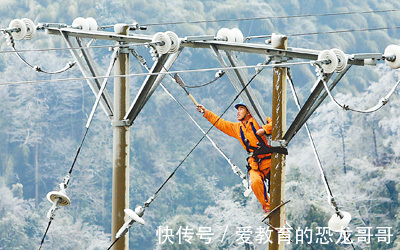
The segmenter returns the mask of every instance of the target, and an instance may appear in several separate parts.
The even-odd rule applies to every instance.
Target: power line
[[[154,194],[153,197],[156,197],[157,195],[166,184],[173,176],[180,167],[191,154],[197,147],[208,134],[215,125],[228,110],[232,105],[239,97],[242,93],[250,84],[254,79],[261,71],[257,71],[248,82],[242,89],[235,97],[233,100],[219,117],[205,133],[195,145],[184,158],[178,165],[170,175],[162,184],[159,188]]]
[[[400,28],[400,26],[394,26],[392,27],[387,27],[371,28],[359,29],[339,30],[331,31],[319,32],[299,33],[290,34],[286,34],[286,36],[290,37],[301,36],[318,35],[327,34],[332,34],[343,33],[354,32],[373,31],[381,30],[398,29]],[[271,35],[260,35],[258,36],[251,36],[245,37],[245,39],[250,40],[250,39],[267,38],[271,37]]]
[[[37,49],[26,49],[14,50],[10,50],[0,51],[0,54],[10,53],[14,53],[16,52],[20,53],[33,52],[41,52],[54,51],[73,50],[80,50],[84,47],[71,47],[72,48],[67,47],[65,48],[55,48]],[[83,48],[85,49],[104,48],[127,47],[125,46],[127,45],[100,45],[96,46],[85,47]],[[129,44],[131,46],[135,46],[136,44]],[[136,45],[141,45],[143,44],[138,44]]]
[[[98,94],[96,97],[96,101],[93,105],[91,113],[86,124],[86,129],[83,137],[76,153],[72,164],[69,171],[65,177],[63,183],[59,185],[61,186],[64,191],[68,186],[69,182],[72,172],[82,148],[84,142],[86,138],[96,109],[97,109],[100,99],[107,84],[107,80],[106,78],[103,82]],[[59,204],[57,200],[53,205],[50,211],[53,211],[49,219],[49,222],[45,232],[42,238],[39,249],[40,250],[43,244],[53,219],[54,219],[55,213],[55,212],[58,208]],[[118,49],[114,51],[113,55],[113,59],[110,64],[107,74],[111,74],[110,73],[115,63],[116,58],[118,53],[119,53]],[[54,206],[55,210],[52,210]]]
[[[227,111],[242,93],[249,85],[254,79],[261,71],[261,70],[257,71],[256,72],[248,82],[234,98],[233,100],[219,117],[212,125],[203,135],[200,139],[184,158],[161,185],[153,195],[145,203],[145,207],[149,207],[150,205],[154,200],[157,196],[158,194],[168,182],[174,175],[177,171],[183,164],[186,160],[202,141],[205,137],[208,137],[208,134],[212,129],[215,125]],[[111,247],[121,238],[116,238],[112,243],[107,249],[107,250],[112,248]],[[167,72],[165,73],[167,74],[171,74],[173,73]]]
[[[398,81],[397,82],[385,97],[381,98],[375,106],[366,110],[359,110],[351,108],[348,105],[344,104],[340,104],[333,96],[329,88],[324,80],[322,80],[324,86],[327,93],[330,98],[336,105],[345,110],[350,111],[361,113],[372,113],[377,111],[382,107],[388,103],[389,101],[390,96],[393,94],[397,87],[400,83],[400,80]]]
[[[256,68],[265,67],[284,67],[288,66],[299,65],[310,64],[310,62],[298,62],[294,63],[283,63],[279,64],[259,65],[242,66],[232,67],[207,68],[203,69],[187,70],[181,70],[165,72],[149,73],[135,73],[124,75],[105,76],[89,77],[70,78],[56,79],[40,80],[30,81],[8,82],[4,82],[0,83],[0,86],[9,85],[32,84],[48,83],[50,82],[55,83],[55,82],[78,81],[84,80],[101,79],[109,78],[126,77],[140,76],[157,75],[161,75],[179,73],[190,73],[201,72],[214,71],[232,69]]]
[[[364,14],[381,13],[392,12],[396,12],[400,11],[400,10],[396,9],[393,9],[389,10],[384,10],[368,11],[364,11],[342,12],[335,13],[313,14],[296,15],[284,16],[270,16],[260,17],[248,18],[226,19],[207,20],[189,21],[170,22],[160,23],[153,23],[143,24],[141,25],[148,26],[172,25],[184,24],[188,24],[211,23],[217,22],[240,21],[249,21],[256,20],[273,19],[277,19],[300,18],[315,17],[332,16],[341,15]]]

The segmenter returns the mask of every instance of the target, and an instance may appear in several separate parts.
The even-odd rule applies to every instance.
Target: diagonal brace
[[[165,64],[168,57],[168,54],[164,54],[166,55],[161,55],[158,59],[153,65],[149,73],[151,73],[151,74],[147,76],[134,100],[129,109],[124,117],[124,120],[130,125],[132,124],[149,98],[149,94],[158,76],[157,72],[158,73],[161,72]]]
[[[85,78],[96,77],[99,75],[93,70],[92,63],[89,56],[83,48],[81,50],[83,56],[84,56],[88,66],[91,71],[89,72],[85,66],[85,64],[77,50],[73,49],[70,50],[82,73]],[[105,90],[100,101],[101,106],[108,117],[112,120],[113,114],[113,108],[112,110],[113,104],[111,98],[106,90]],[[100,82],[96,79],[87,79],[87,82],[95,96],[97,96],[101,87]],[[68,47],[72,48],[74,47],[71,41],[66,32],[61,31],[61,34],[66,42]]]
[[[249,98],[251,105],[254,109],[255,113],[253,113],[257,118],[263,122],[260,124],[266,124],[266,116],[261,107],[261,106],[258,101],[253,90],[250,86],[248,86],[245,91],[245,93]],[[242,88],[244,88],[248,82],[248,80],[243,69],[239,68],[235,69],[234,70],[234,71],[240,83]],[[226,54],[228,59],[233,67],[236,67],[241,66],[238,61],[234,56],[233,52],[229,51],[225,51]]]
[[[325,74],[317,78],[317,80],[315,86],[316,86],[304,105],[295,118],[295,119],[285,134],[282,139],[288,144],[290,141],[294,136],[300,129],[306,121],[306,120],[303,119],[309,114],[309,112],[316,101],[318,97],[324,88],[323,81],[322,83],[323,80],[328,81],[332,74]]]

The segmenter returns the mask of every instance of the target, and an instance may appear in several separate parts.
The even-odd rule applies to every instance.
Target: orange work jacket
[[[257,143],[258,140],[254,133],[252,129],[251,124],[252,122],[257,132],[260,127],[257,123],[255,119],[252,117],[248,120],[246,125],[243,125],[242,122],[232,122],[221,119],[214,113],[208,110],[207,109],[203,116],[211,123],[214,124],[218,119],[218,121],[214,126],[226,134],[239,140],[239,141],[246,150],[246,146],[243,142],[241,138],[241,128],[245,137],[249,142],[251,147],[258,147]],[[254,157],[249,157],[248,162],[251,168],[257,170],[263,170],[271,167],[271,163],[270,154],[264,154],[258,156],[259,160],[265,157],[269,157],[269,159],[263,159],[259,165],[254,159]],[[266,132],[266,134],[272,134],[272,121],[270,117],[267,117],[268,124],[261,126]],[[268,145],[265,136],[262,137],[266,145]],[[250,151],[254,151],[251,148]]]

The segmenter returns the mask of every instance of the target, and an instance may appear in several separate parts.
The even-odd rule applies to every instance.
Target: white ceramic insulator
[[[13,38],[16,40],[20,40],[24,39],[27,33],[27,28],[24,22],[20,19],[15,19],[10,22],[9,27],[11,29],[19,29],[21,30],[17,32],[13,32]]]
[[[47,194],[47,198],[52,204],[58,197],[61,200],[59,205],[62,206],[66,206],[70,205],[70,201],[69,197],[64,193],[66,192],[60,191],[52,191]]]
[[[75,19],[74,20],[72,24],[72,27],[75,28],[80,28],[84,31],[89,31],[89,23],[86,19],[82,17],[79,17]]]
[[[169,51],[169,53],[174,53],[178,51],[180,46],[180,40],[178,36],[173,32],[172,31],[169,31],[165,32],[169,37],[171,41],[171,47]]]
[[[346,54],[341,50],[336,48],[332,49],[332,50],[335,54],[338,60],[338,62],[337,66],[335,70],[337,72],[343,72],[347,66],[348,62],[348,58]]]
[[[244,37],[242,32],[237,28],[235,28],[231,29],[231,30],[235,38],[235,42],[239,43],[243,43],[244,41]]]
[[[153,43],[162,42],[164,43],[161,45],[156,45],[156,49],[159,54],[164,54],[168,53],[171,47],[171,41],[170,37],[166,34],[161,32],[158,32],[153,36],[152,41]]]
[[[340,216],[335,213],[332,216],[328,223],[328,226],[330,230],[336,232],[340,232],[344,230],[348,225],[351,220],[351,216],[350,213],[346,212],[340,212],[343,217],[344,218],[340,218]]]
[[[31,39],[35,36],[37,28],[33,21],[27,18],[23,18],[22,20],[24,23],[26,27],[27,31],[25,37],[23,38],[29,40]]]
[[[89,26],[89,30],[92,31],[97,31],[98,29],[98,25],[96,20],[92,17],[87,17],[89,18],[86,18],[87,23],[88,21]]]
[[[134,210],[128,209],[124,209],[124,211],[130,218],[136,222],[138,222],[140,224],[144,225],[145,223],[146,222],[133,211]]]
[[[322,50],[318,56],[318,61],[325,61],[329,60],[331,62],[327,63],[325,62],[321,63],[321,66],[325,74],[326,73],[333,73],[336,69],[338,64],[338,60],[335,54],[332,50]]]
[[[387,65],[392,68],[395,69],[396,69],[400,68],[400,46],[396,45],[388,45],[385,50],[384,55],[386,58],[391,57],[395,57],[393,61],[385,60]]]
[[[231,42],[235,42],[235,38],[234,34],[231,29],[225,28],[221,28],[217,33],[217,39],[226,41]]]

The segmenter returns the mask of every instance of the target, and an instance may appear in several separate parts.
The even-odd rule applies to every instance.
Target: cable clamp
[[[149,207],[149,206],[153,201],[156,197],[156,194],[155,194],[152,196],[144,203],[145,207]]]

